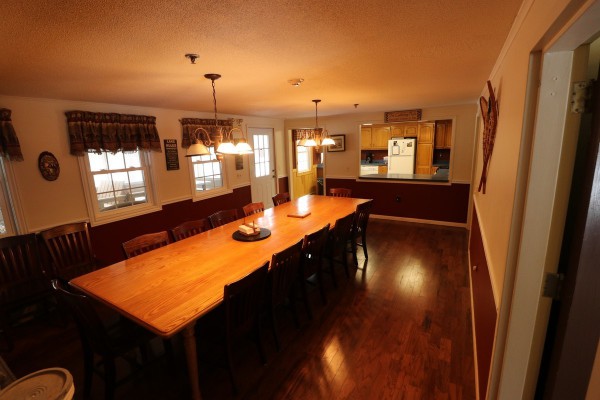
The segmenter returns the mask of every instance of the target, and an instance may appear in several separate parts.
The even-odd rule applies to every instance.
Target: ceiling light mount
[[[199,56],[200,55],[192,53],[188,53],[184,56],[190,60],[191,64],[195,64],[197,58],[198,60]]]
[[[289,84],[295,87],[299,87],[304,81],[304,79],[302,78],[295,78],[293,79],[288,80],[288,81]]]

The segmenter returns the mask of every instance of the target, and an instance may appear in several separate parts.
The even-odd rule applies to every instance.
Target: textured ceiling
[[[203,1],[131,0],[65,0],[57,1],[25,0],[5,0],[0,7],[0,94],[19,96],[76,100],[201,111],[212,111],[211,83],[202,76],[206,73],[219,73],[223,77],[216,82],[218,108],[220,113],[288,118],[314,115],[313,98],[320,98],[319,115],[349,114],[358,102],[360,111],[389,111],[475,101],[483,88],[522,0],[367,0],[210,0]],[[301,87],[292,87],[287,81],[293,78],[304,78]],[[193,66],[184,53],[198,53],[200,57]]]

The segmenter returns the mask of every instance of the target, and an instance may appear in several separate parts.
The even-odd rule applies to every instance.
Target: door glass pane
[[[257,178],[268,175],[271,169],[269,156],[270,152],[269,135],[254,135],[254,171]]]

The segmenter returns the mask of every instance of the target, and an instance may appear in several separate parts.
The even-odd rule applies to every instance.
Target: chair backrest
[[[41,264],[38,249],[36,234],[27,234],[23,235],[1,238],[0,241],[0,305],[4,307],[9,305],[16,304],[43,293],[51,291]]]
[[[269,273],[269,287],[271,304],[275,306],[284,303],[289,294],[292,287],[298,279],[298,273],[300,265],[300,259],[303,240],[300,240],[299,242],[278,253],[273,254],[271,261]]]
[[[353,224],[355,216],[354,212],[347,216],[336,220],[334,227],[329,236],[329,243],[328,241],[329,250],[333,256],[341,255],[345,255],[346,251],[347,242],[351,237]]]
[[[236,209],[231,209],[225,210],[218,211],[210,215],[208,218],[210,221],[213,228],[215,228],[228,223],[235,221],[238,217]]]
[[[258,213],[264,211],[264,204],[261,202],[257,202],[255,203],[250,203],[244,206],[243,207],[243,211],[245,216],[247,216]]]
[[[175,241],[178,241],[211,229],[211,225],[209,220],[206,218],[202,218],[204,219],[188,221],[182,223],[171,230],[171,232]]]
[[[267,261],[263,266],[237,281],[226,284],[224,288],[224,304],[226,320],[226,327],[228,335],[247,332],[259,316],[261,310],[264,305],[267,277],[269,262]]]
[[[371,209],[373,204],[373,199],[364,203],[358,205],[356,209],[355,216],[353,224],[353,232],[355,236],[366,234],[367,227],[369,219]]]
[[[128,241],[122,243],[123,248],[126,258],[130,258],[150,251],[167,245],[171,242],[167,231],[163,231],[159,232],[141,235]]]
[[[330,195],[334,197],[351,197],[352,193],[352,190],[347,188],[330,188],[329,191]]]
[[[285,192],[277,194],[276,195],[272,197],[273,202],[274,206],[276,206],[290,201],[290,196],[288,192]]]
[[[328,224],[321,229],[305,236],[303,241],[300,261],[302,274],[306,278],[307,278],[317,272],[321,262],[330,229],[330,224]]]
[[[42,238],[50,255],[52,261],[53,267],[50,277],[57,277],[65,281],[92,271],[96,269],[96,265],[95,256],[92,249],[87,222],[81,222],[62,225],[40,232]]]
[[[71,313],[77,325],[83,346],[89,346],[95,352],[102,355],[111,354],[112,350],[111,341],[101,320],[96,311],[91,299],[83,294],[77,294],[70,291],[66,285],[56,278],[51,281],[52,287],[57,294],[59,300]]]

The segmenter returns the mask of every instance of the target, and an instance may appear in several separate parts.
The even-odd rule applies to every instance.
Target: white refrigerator
[[[388,141],[388,174],[414,174],[414,162],[416,143],[416,139],[412,138],[393,138]]]

